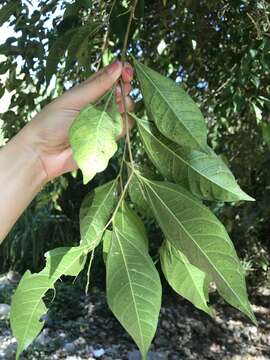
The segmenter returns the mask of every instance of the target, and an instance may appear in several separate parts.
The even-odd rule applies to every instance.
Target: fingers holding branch
[[[134,125],[134,120],[129,115],[125,114],[125,111],[130,112],[134,111],[134,103],[132,99],[129,95],[132,89],[131,82],[133,79],[134,72],[132,66],[126,62],[123,67],[122,74],[121,73],[122,81],[123,86],[121,90],[121,87],[119,83],[116,88],[115,99],[118,106],[119,111],[122,117],[123,127],[122,131],[118,138],[124,137],[126,135],[127,131],[131,130]],[[128,121],[128,126],[126,123],[126,118]]]

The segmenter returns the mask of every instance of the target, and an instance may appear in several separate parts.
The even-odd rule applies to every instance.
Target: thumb
[[[79,85],[69,90],[56,100],[58,105],[74,109],[79,110],[84,107],[90,103],[93,103],[108,91],[112,88],[112,87],[120,77],[122,72],[122,63],[119,61],[115,61],[115,62],[106,67],[98,72],[88,79]]]

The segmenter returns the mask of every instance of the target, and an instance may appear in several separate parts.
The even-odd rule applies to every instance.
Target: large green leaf
[[[163,135],[182,146],[207,152],[207,146],[206,139],[207,133],[205,121],[198,107],[188,94],[179,86],[177,86],[174,82],[135,60],[134,59],[136,71],[140,82],[146,108],[151,117],[155,120],[156,125]]]
[[[208,305],[209,298],[208,293],[209,282],[209,277],[202,271],[190,263],[187,258],[183,253],[172,246],[169,241],[165,241],[162,246],[160,252],[162,270],[170,286],[179,294],[188,300],[199,309],[202,310],[211,316],[213,316],[213,311]]]
[[[64,275],[73,276],[77,276],[84,266],[88,249],[81,246],[79,247],[66,247],[54,249],[46,254],[46,266],[41,272],[32,274],[30,271],[26,271],[19,284],[12,299],[10,320],[13,333],[18,343],[16,359],[18,359],[22,351],[26,349],[40,332],[44,324],[42,316],[46,314],[47,309],[43,301],[43,297],[49,289],[54,289],[54,283]]]
[[[184,253],[192,264],[211,276],[215,282],[220,295],[230,304],[240,310],[256,323],[247,295],[243,269],[235,251],[234,247],[224,227],[210,210],[205,206],[195,197],[182,187],[178,185],[166,182],[160,182],[149,180],[138,175],[144,187],[155,216],[166,237],[172,244],[177,249]]]
[[[74,158],[83,174],[84,184],[90,181],[96,174],[105,170],[111,157],[114,155],[117,150],[117,145],[116,141],[114,123],[107,111],[109,100],[103,110],[93,105],[90,105],[83,109],[75,120],[70,129],[69,136]]]
[[[87,245],[91,247],[91,249],[95,248],[99,243],[101,239],[107,223],[112,212],[117,202],[117,181],[114,180],[106,184],[96,188],[85,197],[81,206],[80,213],[80,221],[81,243],[83,245]]]
[[[161,286],[158,273],[148,253],[148,245],[145,230],[141,221],[136,214],[125,206],[117,214],[113,223],[113,235],[110,248],[107,259],[107,293],[108,303],[112,311],[122,325],[135,341],[141,352],[143,359],[145,358],[156,330],[161,303]]]
[[[171,181],[176,182],[186,187],[195,195],[206,200],[230,201],[247,200],[254,200],[244,192],[243,192],[237,183],[233,175],[221,158],[214,153],[208,154],[194,150],[185,149],[167,139],[158,131],[153,123],[147,120],[137,118],[133,115],[137,122],[140,135],[144,144],[145,149],[149,157],[154,164],[164,177]]]

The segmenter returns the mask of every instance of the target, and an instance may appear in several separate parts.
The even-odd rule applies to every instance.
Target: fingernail
[[[134,73],[132,66],[130,64],[126,64],[125,67],[125,71],[129,77],[133,77],[133,73]]]
[[[119,67],[121,63],[119,60],[116,60],[116,61],[109,65],[107,70],[109,74],[113,74]]]
[[[116,97],[120,97],[121,95],[121,87],[118,85],[116,88]]]

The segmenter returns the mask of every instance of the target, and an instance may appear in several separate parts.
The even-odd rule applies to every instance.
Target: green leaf
[[[257,322],[251,308],[247,295],[243,269],[235,251],[234,247],[224,227],[210,210],[186,190],[178,185],[166,182],[151,181],[138,175],[144,187],[155,216],[165,236],[172,244],[177,249],[184,253],[192,264],[211,276],[215,282],[219,293],[230,304],[243,312],[254,322]]]
[[[262,119],[262,110],[254,103],[252,103],[252,104],[255,114],[257,122],[257,124],[261,124],[260,123]]]
[[[0,82],[0,100],[2,98],[5,92],[5,88]]]
[[[148,218],[153,218],[153,213],[151,207],[150,207],[145,194],[144,195],[144,190],[138,178],[139,177],[133,176],[129,184],[128,191],[131,202],[135,205],[136,209],[137,210],[144,216]],[[150,169],[145,166],[140,166],[136,165],[136,169],[144,176],[148,178],[157,180],[158,178],[156,174]],[[129,172],[131,171],[131,167],[129,163],[129,167],[128,168]]]
[[[80,211],[80,223],[81,241],[81,245],[87,245],[93,249],[98,245],[101,239],[107,223],[112,212],[117,202],[117,181],[114,180],[112,181],[94,189],[94,190],[87,195],[82,204]]]
[[[115,138],[118,138],[122,132],[123,128],[123,123],[121,115],[119,111],[118,106],[116,102],[113,97],[111,101],[111,105],[109,109],[108,108],[108,112],[112,119],[114,126],[115,134]],[[113,93],[115,93],[114,90]]]
[[[154,217],[151,209],[148,203],[141,184],[138,179],[138,178],[133,176],[132,180],[130,182],[128,189],[129,194],[131,202],[133,203],[138,211],[148,218]]]
[[[138,14],[139,12],[139,17],[144,17],[145,11],[145,0],[140,0],[139,3],[139,9]]]
[[[76,29],[71,29],[69,30],[64,34],[56,39],[50,47],[46,65],[46,80],[48,84],[53,74],[57,73],[57,66],[63,57],[68,47],[69,43],[77,29],[75,28]]]
[[[106,230],[104,234],[102,239],[103,251],[103,258],[105,265],[106,265],[108,254],[109,253],[112,239],[112,231],[110,230]]]
[[[67,4],[66,9],[64,14],[64,18],[76,16],[79,16],[80,11],[83,10],[88,10],[92,5],[92,1],[90,0],[76,0],[76,1],[70,4]]]
[[[96,174],[105,170],[111,157],[114,155],[117,150],[117,145],[116,141],[114,124],[111,117],[107,112],[107,104],[103,110],[102,110],[93,105],[89,105],[81,111],[73,123],[69,132],[69,136],[74,158],[83,174],[84,184],[88,183]]]
[[[8,2],[7,4],[1,7],[0,12],[0,26],[2,26],[5,22],[9,20],[11,16],[18,8],[19,7],[21,7],[21,5],[19,1],[13,1],[15,0]]]
[[[133,115],[137,122],[140,135],[147,153],[152,162],[166,179],[180,184],[188,188],[192,193],[198,197],[206,200],[233,201],[245,200],[250,201],[255,200],[243,192],[240,188],[231,172],[220,157],[213,152],[211,154],[207,154],[194,150],[185,149],[173,143],[167,139],[158,131],[153,123],[147,120],[139,119]]]
[[[107,297],[109,306],[116,317],[137,344],[141,352],[143,359],[145,358],[156,330],[161,303],[161,286],[158,273],[148,253],[148,247],[146,234],[142,223],[135,213],[125,206],[117,214],[113,223],[113,236],[110,249],[107,260]]]
[[[209,300],[208,291],[209,284],[210,282],[208,276],[202,271],[190,263],[185,255],[180,251],[176,249],[166,240],[162,245],[160,253],[162,270],[170,286],[179,294],[191,302],[194,306],[212,316],[213,316],[213,311],[207,304]]]
[[[188,94],[179,86],[174,83],[174,82],[135,60],[134,61],[136,70],[140,83],[146,108],[151,118],[153,118],[157,127],[162,134],[173,141],[182,146],[207,152],[207,146],[206,139],[207,133],[205,121],[198,107]]]
[[[110,19],[109,34],[109,38],[113,41],[117,41],[119,50],[123,47],[125,39],[126,30],[128,26],[129,19],[128,2],[124,1],[116,1],[116,2],[111,12]],[[136,28],[134,22],[130,25],[130,29],[128,37],[128,43],[130,43],[130,38],[131,40],[133,35]]]
[[[86,37],[83,41],[76,54],[76,58],[78,62],[78,64],[86,68],[86,69],[90,69],[91,68],[91,64],[89,60],[90,56],[91,56],[90,54],[89,39],[87,38]]]
[[[18,359],[23,350],[27,348],[43,328],[44,322],[41,318],[46,314],[47,309],[43,301],[43,297],[49,289],[54,289],[54,283],[64,275],[73,276],[77,276],[84,266],[87,252],[87,247],[64,247],[49,251],[46,255],[46,266],[41,272],[32,274],[30,271],[26,271],[19,284],[12,299],[10,320],[13,333],[18,343],[16,359]]]
[[[0,62],[0,75],[7,73],[7,71],[11,70],[10,69],[10,65],[8,61],[4,61],[6,62]]]
[[[85,25],[81,27],[77,28],[70,41],[68,47],[68,53],[66,61],[66,70],[70,69],[72,65],[77,59],[80,53],[89,46],[89,38],[94,35],[101,29],[102,25],[103,24],[93,24],[91,20],[90,22],[89,22]],[[88,59],[89,63],[90,65],[90,59]]]
[[[268,123],[262,122],[261,125],[263,139],[266,144],[270,150],[270,124]]]

